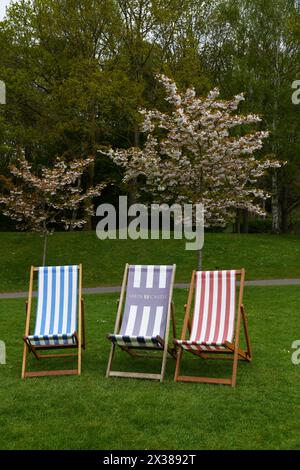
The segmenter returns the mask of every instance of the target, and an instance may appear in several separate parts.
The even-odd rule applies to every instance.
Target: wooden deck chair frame
[[[30,323],[32,303],[33,288],[34,274],[38,272],[39,268],[32,266],[30,270],[30,275],[28,299],[26,302],[26,319],[25,334],[23,338],[24,343],[21,379],[28,378],[46,376],[77,375],[81,375],[82,352],[82,348],[85,349],[85,338],[84,315],[84,301],[82,297],[82,267],[81,263],[78,267],[78,334],[76,334],[77,344],[75,345],[50,345],[32,346],[27,340],[27,338],[30,334]],[[37,359],[47,359],[69,357],[77,357],[77,369],[57,370],[53,370],[30,372],[26,371],[27,363],[27,354],[31,353],[32,352]],[[44,350],[65,349],[69,349],[77,348],[77,353],[51,354],[40,354],[39,352]]]
[[[118,377],[147,379],[163,381],[165,376],[167,357],[169,353],[176,360],[176,349],[170,347],[168,343],[169,339],[170,321],[172,321],[173,337],[176,338],[176,330],[175,313],[174,304],[170,298],[167,314],[165,333],[164,338],[160,338],[159,341],[163,348],[161,371],[158,374],[150,373],[128,372],[112,370],[112,365],[117,344],[112,343],[111,346],[107,368],[106,377]],[[123,308],[126,290],[129,267],[128,262],[125,267],[120,297],[118,303],[118,307],[114,330],[114,334],[118,333],[121,327],[123,315]],[[156,349],[158,348],[142,347],[140,346],[136,347],[117,346],[130,355],[137,358],[139,357],[158,358],[158,356],[151,356],[148,354],[137,354],[133,351],[136,349],[141,350],[147,350]],[[173,270],[170,287],[170,292],[173,292],[174,281],[175,277],[176,265],[173,265]]]
[[[243,296],[245,277],[245,269],[236,270],[236,278],[240,277],[240,283],[236,318],[235,323],[235,333],[233,343],[226,343],[226,349],[222,351],[185,351],[196,355],[203,359],[233,359],[232,374],[231,378],[224,378],[204,377],[180,375],[181,365],[184,349],[178,344],[174,381],[209,383],[229,385],[235,388],[236,384],[236,380],[238,360],[243,360],[249,362],[252,360],[252,352],[248,328],[247,318],[243,304]],[[187,304],[185,306],[185,314],[181,337],[181,340],[185,340],[187,331],[191,334],[192,320],[190,317],[191,308],[195,290],[196,271],[193,271],[189,291]],[[239,349],[239,344],[241,321],[243,322],[243,326],[246,345],[246,350]]]

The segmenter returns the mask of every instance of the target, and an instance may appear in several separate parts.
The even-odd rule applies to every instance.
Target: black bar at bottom
[[[300,451],[216,451],[199,450],[195,451],[191,450],[187,451],[175,451],[149,450],[145,451],[137,450],[112,451],[102,450],[46,451],[0,451],[0,456],[1,468],[3,469],[16,463],[23,467],[28,465],[32,468],[39,466],[42,468],[48,467],[56,468],[61,466],[80,465],[90,468],[96,468],[99,466],[120,465],[126,468],[138,468],[142,465],[156,466],[167,465],[181,466],[192,465],[215,464],[225,466],[243,462],[252,463],[268,463],[269,466],[273,461],[277,464],[282,463],[286,468],[288,464],[300,464]]]

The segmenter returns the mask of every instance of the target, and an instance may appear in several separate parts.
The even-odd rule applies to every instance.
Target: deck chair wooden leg
[[[126,262],[123,278],[120,297],[118,300],[117,305],[117,312],[114,330],[114,334],[118,334],[117,333],[120,329],[122,318],[122,311],[125,295],[127,279],[128,278],[129,264],[127,263]],[[112,342],[109,356],[106,374],[106,379],[110,376],[112,364],[116,347],[116,345]]]
[[[110,374],[112,364],[115,351],[115,344],[113,343],[112,342],[111,347],[107,368],[106,374],[106,378],[108,378]]]
[[[167,319],[165,332],[165,336],[164,341],[165,341],[162,361],[161,374],[160,382],[163,382],[165,377],[166,367],[168,352],[169,347],[168,346],[169,337],[170,325],[170,320],[172,323],[173,332],[176,334],[175,324],[174,305],[171,299],[171,294],[169,303]],[[171,282],[170,291],[172,294],[173,288],[175,275],[176,267],[177,266],[173,265],[172,279]]]
[[[173,335],[172,342],[176,337],[176,325],[175,312],[175,308],[174,303],[172,300],[171,307],[171,315],[172,327]],[[173,345],[172,350],[169,346],[168,350],[170,355],[176,360],[177,356],[177,347],[173,342]]]
[[[175,308],[174,303],[172,300],[171,307],[171,311],[172,327],[173,335],[173,339],[176,338],[176,327],[175,312]]]
[[[27,346],[28,345],[24,344],[23,354],[22,367],[22,376],[21,374],[22,379],[24,379],[26,374],[26,370],[27,356]]]
[[[81,375],[81,371],[82,357],[82,347],[80,343],[78,346],[78,375]]]
[[[164,378],[165,378],[166,366],[168,351],[168,346],[167,342],[166,342],[163,353],[162,364],[161,371],[161,375],[160,382],[163,382]]]
[[[26,319],[25,334],[26,338],[29,334],[30,328],[30,318],[31,310],[32,298],[33,284],[34,268],[35,267],[31,266],[30,273],[29,290],[28,295],[28,299],[25,304],[26,308]],[[22,371],[21,375],[22,379],[24,379],[26,375],[27,352],[27,347],[26,343],[24,343],[23,356],[22,367]]]
[[[81,299],[82,318],[82,346],[84,350],[86,347],[85,330],[85,316],[84,303],[84,299]]]
[[[83,312],[82,308],[83,304],[82,299],[82,266],[80,263],[78,273],[78,327],[78,375],[81,375],[82,353],[83,333]]]
[[[181,363],[183,354],[183,350],[180,346],[177,351],[176,368],[175,367],[174,381],[176,382],[178,381],[178,377],[180,373]]]
[[[232,375],[231,386],[234,388],[236,385],[237,366],[238,364],[238,349],[236,348],[234,352],[233,367],[232,371]]]
[[[241,302],[243,291],[244,282],[244,278],[242,274],[241,285],[242,283],[240,290],[239,303],[237,317],[234,348],[234,357],[233,362],[232,377],[231,386],[234,387],[236,386],[236,378],[238,361],[239,345],[240,326],[242,314]]]
[[[252,359],[252,348],[251,346],[249,332],[248,327],[248,323],[246,314],[245,309],[243,305],[241,305],[241,310],[243,322],[244,332],[246,343],[247,348],[247,352],[248,360],[251,361]]]

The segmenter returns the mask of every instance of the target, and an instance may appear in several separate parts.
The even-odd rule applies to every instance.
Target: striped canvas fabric
[[[164,338],[165,332],[168,309],[171,299],[171,285],[173,270],[173,266],[149,266],[133,265],[129,267],[124,314],[119,334],[115,335],[108,335],[109,339],[120,346],[143,347],[153,347],[162,348],[157,337]]]
[[[212,271],[196,272],[196,279],[194,308],[192,328],[189,340],[175,340],[176,344],[180,345],[185,349],[193,351],[220,351],[225,349],[225,342],[232,342],[234,334],[236,289],[236,270],[225,270],[223,271]]]
[[[57,266],[55,267],[40,267],[38,270],[38,293],[36,319],[34,334],[27,338],[28,342],[33,346],[73,345],[77,344],[75,333],[77,328],[78,279],[79,266]]]

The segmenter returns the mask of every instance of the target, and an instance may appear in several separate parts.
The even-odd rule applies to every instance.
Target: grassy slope
[[[199,384],[173,384],[174,361],[168,359],[166,383],[162,384],[126,379],[104,379],[109,347],[105,334],[112,330],[115,317],[116,295],[86,296],[86,313],[88,346],[83,360],[83,375],[79,377],[44,378],[21,381],[20,376],[22,349],[21,337],[24,330],[25,319],[23,302],[19,300],[0,301],[0,338],[7,343],[7,365],[0,366],[0,449],[194,449],[300,449],[299,428],[300,411],[298,390],[300,367],[291,364],[291,344],[300,334],[300,320],[299,313],[300,291],[298,287],[247,287],[245,294],[245,303],[249,317],[249,324],[254,352],[254,362],[250,364],[241,363],[239,367],[237,388]],[[183,367],[184,373],[203,372],[229,373],[229,362],[223,365],[213,362],[195,360],[191,355],[187,355]],[[176,315],[180,325],[186,291],[176,291],[175,295]],[[118,351],[116,367],[128,367],[128,356]],[[138,365],[150,372],[157,363],[149,361],[146,365],[143,360]],[[139,366],[134,362],[136,371]]]
[[[47,264],[52,265],[78,263],[82,262],[84,267],[84,286],[91,286],[120,284],[122,277],[125,262],[140,264],[177,263],[176,281],[189,281],[191,270],[195,268],[196,258],[196,252],[184,250],[184,241],[178,240],[136,240],[111,240],[101,241],[96,238],[95,232],[77,232],[75,233],[56,233],[49,239],[49,253]],[[300,236],[244,235],[222,234],[207,234],[205,239],[204,254],[204,269],[238,268],[242,267],[246,268],[247,279],[261,279],[289,277],[300,278]],[[31,264],[39,265],[41,260],[42,246],[42,239],[37,235],[26,233],[0,233],[0,291],[26,290],[28,282],[28,272]]]

